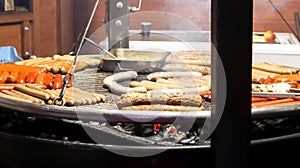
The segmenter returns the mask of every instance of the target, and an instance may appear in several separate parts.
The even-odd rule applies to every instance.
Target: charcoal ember
[[[186,136],[187,135],[183,132],[178,130],[175,126],[171,124],[166,124],[168,125],[163,125],[160,127],[160,131],[154,136],[151,137],[152,140],[159,141],[171,142],[178,143],[182,138]]]
[[[131,123],[118,123],[118,125],[113,128],[115,128],[119,130],[119,131],[126,132],[132,135],[140,136],[141,137],[145,137],[154,135],[154,133],[153,124],[147,124]]]

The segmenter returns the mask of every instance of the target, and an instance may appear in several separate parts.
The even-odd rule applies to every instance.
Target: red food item
[[[53,73],[49,72],[47,72],[44,78],[44,82],[43,82],[45,86],[46,84],[46,87],[50,89],[53,88],[53,81],[54,77]]]
[[[159,130],[161,126],[160,124],[154,124],[153,127],[154,134],[156,134]]]
[[[53,85],[53,89],[61,89],[62,87],[62,75],[60,74],[56,74],[54,77]]]
[[[18,76],[17,83],[21,83],[22,84],[26,82],[26,79],[29,74],[29,72],[25,71],[24,72],[20,72]]]
[[[11,71],[9,77],[8,75],[7,82],[9,83],[13,83],[17,82],[19,72],[17,71]]]
[[[289,83],[292,89],[293,88],[297,88],[297,83]]]
[[[38,74],[38,72],[30,72],[27,77],[26,79],[26,83],[34,84],[32,83],[34,83],[36,78]]]
[[[264,84],[270,84],[274,83],[274,79],[268,76],[265,81]]]
[[[271,101],[261,102],[256,102],[252,103],[252,107],[257,108],[272,106],[275,106],[281,104],[295,101],[294,99],[290,98],[287,98],[283,99],[275,100]]]
[[[266,42],[275,42],[275,40],[276,38],[274,33],[270,30],[266,31],[264,34],[264,38]]]
[[[211,91],[206,91],[208,92],[200,92],[199,95],[203,97],[206,95],[211,95]]]
[[[2,71],[0,75],[0,83],[5,83],[9,75],[9,72],[7,71]]]
[[[46,72],[41,72],[43,73],[39,73],[36,78],[35,83],[36,84],[38,84],[43,85],[44,83],[44,79],[46,75]]]
[[[270,100],[267,98],[257,97],[252,97],[251,99],[252,103],[255,102],[259,102],[266,101]]]
[[[261,84],[264,84],[266,80],[264,78],[260,78],[259,81]]]
[[[69,88],[73,86],[74,75],[67,75],[66,78],[66,80],[69,80],[69,83],[67,84],[67,88]],[[71,79],[69,78],[72,77]]]

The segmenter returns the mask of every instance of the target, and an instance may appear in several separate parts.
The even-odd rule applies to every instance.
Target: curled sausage
[[[122,85],[117,82],[128,80],[130,80],[135,78],[138,76],[137,72],[133,71],[127,71],[125,72],[120,72],[107,77],[103,80],[104,85],[105,85],[110,89],[112,93],[119,94],[123,94],[129,92],[145,92],[148,90],[144,87],[137,87],[133,88],[125,86]]]

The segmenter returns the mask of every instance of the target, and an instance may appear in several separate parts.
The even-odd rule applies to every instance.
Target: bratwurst
[[[155,91],[157,92],[137,93],[130,93],[121,95],[121,98],[117,104],[119,108],[127,106],[136,105],[149,105],[153,104],[172,105],[176,105],[193,106],[200,107],[202,104],[202,97],[197,93],[192,93],[172,92],[161,92]]]
[[[137,72],[133,71],[125,71],[127,72],[122,72],[116,73],[110,76],[106,77],[103,81],[104,85],[105,85],[109,88],[112,93],[119,94],[124,94],[130,92],[147,92],[147,89],[144,87],[136,87],[132,88],[128,86],[124,86],[118,83],[119,82],[123,81],[130,80],[137,78],[138,76]]]

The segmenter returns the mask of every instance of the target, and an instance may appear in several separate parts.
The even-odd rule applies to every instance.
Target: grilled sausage
[[[15,85],[7,84],[0,84],[0,91],[3,90],[13,90],[14,86]]]
[[[124,86],[118,83],[118,82],[122,81],[129,80],[136,78],[138,76],[137,72],[133,71],[127,71],[125,72],[120,72],[107,77],[103,80],[104,85],[108,87],[110,89],[112,93],[119,94],[123,94],[129,92],[145,92],[148,90],[144,87],[137,87],[133,88]]]
[[[198,72],[184,72],[178,71],[174,71],[172,72],[157,72],[149,73],[151,74],[147,75],[147,79],[150,80],[158,78],[163,78],[180,77],[188,77],[197,78],[202,77],[202,73]]]
[[[201,107],[183,106],[165,105],[156,104],[154,105],[144,105],[130,106],[122,107],[121,110],[132,110],[149,111],[176,111],[180,112],[189,111],[203,111],[204,108],[201,105]]]
[[[54,77],[53,73],[49,72],[47,72],[44,78],[44,82],[43,80],[44,86],[45,84],[47,88],[52,89],[53,87],[53,81]]]
[[[30,83],[30,84],[34,83],[36,78],[38,74],[38,72],[30,72],[27,77],[25,81],[26,83]]]
[[[9,72],[7,71],[2,71],[0,75],[0,83],[5,83],[9,75]]]
[[[37,84],[44,85],[44,79],[46,75],[46,72],[42,72],[37,75],[34,83]]]
[[[62,75],[61,74],[57,74],[54,76],[53,83],[53,89],[61,89],[62,87]]]
[[[269,101],[269,99],[264,97],[254,97],[254,95],[251,99],[252,103],[256,102],[260,102]]]
[[[12,90],[11,92],[20,97],[21,98],[22,98],[32,101],[34,103],[41,104],[45,104],[45,102],[41,99],[31,96],[22,92],[16,90]]]
[[[300,74],[286,74],[284,75],[276,75],[274,78],[274,80],[279,80],[284,82],[285,81],[292,81],[290,82],[295,81],[296,81],[300,80]]]
[[[33,103],[29,100],[25,99],[13,96],[5,94],[6,93],[0,92],[0,97],[2,97],[8,99],[12,99],[13,100],[26,102]]]
[[[29,73],[30,72],[25,71],[24,72],[20,72],[18,76],[17,83],[18,83],[22,84],[26,82],[26,79]]]
[[[7,79],[7,82],[10,83],[16,83],[17,81],[19,72],[17,71],[11,71]]]
[[[284,103],[286,103],[295,101],[294,99],[290,98],[284,98],[286,99],[281,99],[272,101],[262,102],[258,102],[252,103],[252,107],[254,108],[258,108],[276,105]]]
[[[252,67],[253,68],[262,70],[275,73],[284,74],[289,74],[298,73],[300,70],[300,68],[296,68],[283,66],[273,63],[267,62],[262,62],[264,63],[253,64]]]
[[[156,85],[146,84],[144,82],[144,84],[140,82],[136,81],[132,81],[131,83],[130,81],[130,86],[134,88],[135,89],[144,88],[147,90],[145,91],[150,90],[157,90],[166,89],[166,88],[160,85]]]
[[[122,107],[134,105],[149,105],[153,104],[170,105],[176,105],[193,106],[200,107],[202,104],[202,97],[197,93],[188,93],[176,92],[172,93],[172,92],[167,93],[159,92],[149,92],[145,93],[133,93],[123,94],[121,97],[120,101],[117,103],[118,107]]]
[[[32,96],[40,98],[46,101],[48,101],[50,99],[50,95],[44,92],[30,88],[23,85],[17,85],[13,88],[27,94],[31,95]]]
[[[55,99],[57,96],[55,94],[51,93],[52,92],[48,89],[45,88],[47,87],[40,87],[42,86],[46,86],[44,85],[40,85],[36,84],[38,85],[30,84],[25,84],[26,87],[36,90],[47,93],[48,95],[49,93],[50,99]]]

